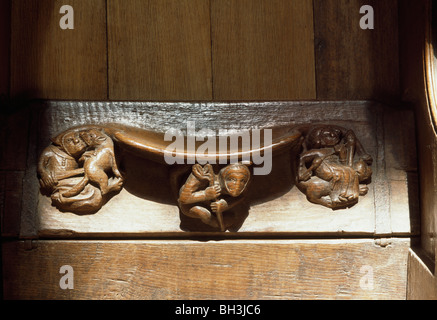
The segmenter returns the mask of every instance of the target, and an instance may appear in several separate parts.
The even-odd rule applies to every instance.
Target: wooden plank
[[[312,99],[316,98],[313,36],[313,12],[312,1],[300,0],[289,1],[285,0],[211,0],[211,8],[213,71],[213,91],[215,100],[297,100]]]
[[[382,246],[377,244],[371,239],[354,240],[276,240],[268,241],[260,240],[207,242],[185,241],[36,241],[26,247],[24,242],[3,243],[4,281],[4,299],[405,299],[409,239],[391,239]],[[60,269],[64,264],[73,267],[73,289],[61,289],[59,283],[62,276]]]
[[[421,258],[417,253],[410,249],[408,259],[408,276],[407,295],[407,299],[412,300],[437,300],[437,279],[430,270],[427,265],[423,262]]]
[[[410,196],[411,183],[406,172],[413,173],[415,169],[409,153],[414,151],[414,139],[406,139],[414,136],[411,126],[405,125],[405,135],[398,135],[398,126],[389,125],[390,118],[400,124],[407,123],[412,114],[394,111],[374,102],[261,102],[255,103],[119,102],[53,101],[47,101],[43,114],[32,118],[38,119],[36,133],[29,135],[38,141],[35,145],[36,151],[29,151],[29,156],[37,157],[50,142],[50,138],[74,126],[93,124],[117,123],[152,131],[163,132],[170,128],[186,129],[188,119],[196,122],[196,130],[208,128],[218,133],[220,129],[236,129],[284,127],[319,122],[340,125],[353,130],[365,148],[374,157],[372,182],[367,195],[360,198],[359,203],[353,207],[345,210],[333,210],[308,202],[304,194],[295,187],[290,152],[272,158],[272,172],[266,176],[254,176],[247,192],[247,203],[232,214],[225,214],[225,221],[229,227],[225,237],[288,235],[298,236],[323,235],[380,235],[402,236],[414,234],[417,230],[417,221],[408,209],[417,200]],[[170,185],[170,169],[163,160],[156,162],[131,153],[116,153],[126,181],[124,189],[114,197],[95,214],[80,215],[69,212],[61,212],[51,204],[51,199],[39,193],[35,167],[37,159],[30,160],[26,195],[38,199],[38,204],[29,200],[25,201],[22,230],[33,230],[32,235],[38,234],[43,237],[116,237],[135,236],[160,237],[164,236],[189,237],[203,232],[214,233],[215,229],[181,215]],[[386,182],[383,187],[378,186],[379,182]],[[254,111],[258,117],[249,117]],[[33,185],[35,194],[29,190]],[[22,236],[30,236],[23,231]],[[403,142],[406,146],[398,147]]]
[[[10,32],[11,30],[10,25],[11,21],[10,18],[11,4],[11,0],[0,0],[0,97],[4,95],[7,96],[9,95],[9,87],[10,65]]]
[[[113,100],[129,99],[134,100],[210,100],[212,96],[211,71],[211,50],[209,8],[209,2],[204,0],[147,0],[108,0],[109,98]]]
[[[411,233],[416,235],[420,234],[420,215],[419,194],[418,167],[416,143],[415,129],[415,120],[413,110],[399,110],[396,112],[386,113],[380,126],[384,133],[384,147],[385,151],[382,155],[386,164],[384,167],[386,174],[386,181],[375,181],[375,183],[387,184],[390,191],[389,226],[391,232],[396,233],[402,230],[410,230]],[[384,234],[384,226],[379,225],[377,220],[377,228]],[[403,204],[405,198],[409,198],[408,206]]]
[[[4,197],[2,207],[3,211],[1,229],[2,236],[7,237],[19,237],[20,232],[22,205],[23,182],[24,172],[21,171],[15,172],[8,171],[3,173],[0,179],[4,179],[2,183],[4,188],[2,194],[0,191],[0,195]]]
[[[437,260],[437,226],[436,222],[437,206],[437,168],[436,164],[437,154],[437,137],[429,109],[432,105],[432,99],[428,96],[427,79],[425,59],[426,55],[425,47],[427,32],[427,22],[430,17],[430,7],[431,1],[423,0],[414,2],[403,0],[399,2],[400,8],[400,34],[404,35],[400,38],[401,78],[402,98],[404,102],[415,108],[417,135],[417,142],[419,171],[421,219],[421,247],[431,259]]]
[[[0,217],[2,225],[3,225],[4,217],[5,199],[5,185],[6,181],[5,180],[6,176],[5,172],[1,171],[0,172]],[[3,227],[2,228],[3,230]]]
[[[380,1],[376,0],[314,0],[315,45],[316,57],[317,99],[379,99],[385,102],[397,102],[399,98],[399,72],[397,0]],[[360,28],[360,19],[365,15],[359,13],[362,5],[371,5],[374,12],[374,30],[368,29],[364,30]]]
[[[106,25],[105,0],[86,1],[76,0],[67,2],[74,10],[74,29],[61,30],[59,23],[61,18],[60,9],[66,2],[59,0],[17,0],[12,3],[11,68],[11,95],[33,98],[78,99],[106,99],[107,95]]]
[[[30,115],[27,109],[22,109],[10,114],[2,115],[0,133],[0,141],[1,145],[0,154],[0,170],[24,171],[26,167],[29,126]]]

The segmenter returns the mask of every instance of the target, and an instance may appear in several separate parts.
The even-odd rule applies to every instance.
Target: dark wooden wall
[[[407,0],[399,1],[400,12],[400,18],[403,22],[400,26],[400,34],[404,35],[400,42],[401,82],[402,101],[415,107],[416,115],[417,145],[419,160],[421,217],[421,238],[420,245],[414,247],[414,251],[410,251],[408,283],[408,299],[437,299],[437,188],[437,138],[435,124],[436,119],[431,118],[432,109],[436,110],[435,91],[435,79],[430,78],[431,67],[430,62],[436,58],[432,48],[436,44],[431,42],[431,32],[436,34],[437,28],[431,31],[430,20],[433,9],[434,11],[434,23],[436,18],[437,8],[431,8],[435,2],[423,0],[414,2]]]
[[[2,72],[1,92],[10,91],[12,97],[19,96],[58,99],[161,100],[246,100],[377,99],[395,102],[399,96],[398,20],[396,0],[121,0],[68,1],[75,13],[74,30],[62,30],[59,26],[60,15],[59,10],[65,1],[14,0],[11,7],[10,52],[10,77]],[[373,5],[375,16],[375,30],[362,30],[358,24],[362,16],[359,11],[363,4]],[[8,51],[3,48],[0,58],[7,62]],[[2,28],[2,39],[8,40],[8,28]],[[8,1],[2,0],[2,6],[8,6]]]

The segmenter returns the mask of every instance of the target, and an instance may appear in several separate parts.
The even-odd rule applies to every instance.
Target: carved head
[[[95,146],[99,145],[105,141],[106,140],[106,136],[102,130],[97,128],[90,128],[92,129],[85,130],[80,132],[80,137],[85,141],[88,146]]]
[[[354,164],[354,168],[358,176],[358,178],[360,182],[365,181],[370,178],[372,174],[372,170],[363,160],[359,160]]]
[[[81,138],[78,131],[72,130],[61,134],[56,137],[52,139],[52,142],[66,152],[66,153],[75,158],[79,157],[86,149],[87,145]]]
[[[333,126],[324,126],[318,127],[312,130],[308,136],[308,147],[317,149],[318,148],[333,147],[339,143],[342,138],[342,134],[341,130]]]
[[[242,194],[246,187],[250,179],[250,172],[246,165],[238,163],[234,163],[236,164],[231,164],[222,169],[219,174],[220,180],[222,185],[225,189],[226,193],[232,196],[232,197],[236,197]]]

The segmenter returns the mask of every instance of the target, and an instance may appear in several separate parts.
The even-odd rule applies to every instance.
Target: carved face
[[[354,170],[355,169],[358,176],[360,182],[364,181],[370,178],[372,174],[372,170],[363,160],[359,160],[354,166]]]
[[[96,146],[102,143],[105,139],[102,132],[97,129],[88,129],[90,130],[82,131],[80,133],[80,137],[85,141],[88,146]]]
[[[87,146],[85,142],[81,139],[78,132],[72,132],[65,134],[62,140],[62,146],[65,151],[72,156],[76,158],[77,157],[81,155],[85,150]]]
[[[341,138],[341,131],[337,129],[330,127],[325,127],[320,130],[319,135],[319,139],[321,147],[332,147],[336,145],[340,142]]]
[[[244,190],[248,182],[250,177],[247,169],[239,167],[234,167],[236,168],[229,169],[225,174],[223,178],[224,185],[226,189],[227,193],[233,197],[239,196]]]

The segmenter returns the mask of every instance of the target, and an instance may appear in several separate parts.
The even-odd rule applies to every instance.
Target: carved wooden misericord
[[[93,214],[99,211],[106,202],[120,192],[126,182],[119,167],[125,151],[139,154],[159,162],[163,162],[165,148],[169,143],[162,134],[115,124],[106,125],[90,125],[71,128],[52,138],[52,143],[43,150],[38,163],[38,172],[41,193],[51,198],[52,205],[63,212],[71,212],[77,214]],[[295,161],[291,163],[297,181],[290,181],[290,185],[295,185],[306,197],[312,203],[334,209],[342,209],[357,205],[360,196],[366,196],[372,173],[371,166],[373,159],[365,150],[353,131],[336,125],[302,125],[275,132],[270,145],[262,145],[262,152],[270,150],[274,154],[288,152]],[[168,190],[169,196],[175,197],[181,213],[188,217],[196,219],[218,231],[225,231],[227,227],[224,217],[243,202],[252,179],[254,166],[252,161],[241,161],[246,153],[252,155],[260,150],[240,150],[236,152],[236,161],[230,162],[230,151],[212,153],[207,160],[216,159],[220,156],[227,156],[229,161],[225,164],[212,165],[206,161],[184,165],[173,164],[169,180],[172,190]],[[199,159],[185,149],[184,155],[178,155],[186,159]],[[143,183],[156,184],[160,181],[144,181]]]

